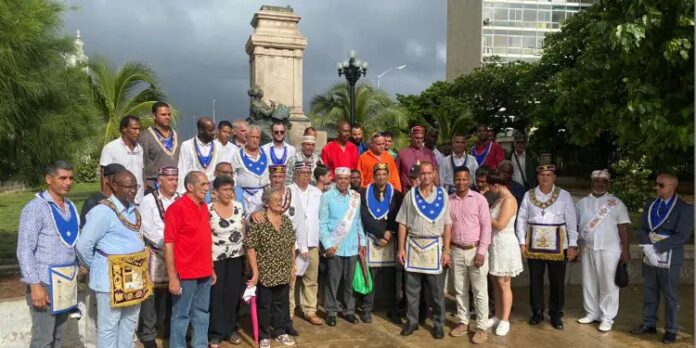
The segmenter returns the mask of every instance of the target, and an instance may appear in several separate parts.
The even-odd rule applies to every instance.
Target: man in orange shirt
[[[397,190],[401,192],[402,190],[399,175],[395,161],[390,154],[385,151],[385,137],[380,133],[375,133],[371,138],[370,149],[362,154],[360,156],[357,164],[357,168],[361,173],[362,180],[361,185],[363,189],[369,184],[373,182],[373,169],[375,164],[380,163],[386,163],[389,169],[389,177],[388,182]]]

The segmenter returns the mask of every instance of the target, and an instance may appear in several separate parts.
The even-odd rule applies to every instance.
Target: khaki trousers
[[[477,320],[477,328],[485,329],[485,325],[489,313],[487,279],[489,264],[487,254],[484,263],[481,267],[475,267],[474,262],[478,247],[467,250],[454,247],[451,250],[451,271],[456,295],[457,309],[457,318],[459,323],[465,324],[469,324],[469,287],[472,290],[477,318],[482,320]]]
[[[318,288],[319,262],[319,248],[315,247],[311,247],[309,250],[309,264],[303,276],[296,280],[295,284],[291,284],[289,295],[289,305],[291,318],[293,316],[296,305],[296,286],[299,281],[298,293],[299,291],[299,301],[302,312],[305,317],[316,313],[317,308]]]

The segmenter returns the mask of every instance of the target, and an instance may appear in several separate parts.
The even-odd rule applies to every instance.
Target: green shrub
[[[614,176],[611,191],[624,202],[628,209],[641,212],[643,211],[643,205],[648,198],[651,197],[654,192],[649,182],[648,178],[652,173],[651,169],[647,169],[646,159],[644,156],[639,162],[623,159],[612,165],[611,167],[614,172]]]
[[[96,182],[98,178],[97,174],[99,166],[96,158],[91,157],[77,164],[75,174],[75,183],[91,183]]]

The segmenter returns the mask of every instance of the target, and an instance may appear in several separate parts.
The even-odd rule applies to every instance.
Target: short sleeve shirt
[[[576,206],[579,226],[580,237],[586,245],[594,250],[603,250],[608,251],[621,252],[621,244],[620,237],[618,233],[618,225],[623,224],[630,224],[630,219],[626,207],[623,202],[616,197],[610,194],[606,194],[600,197],[588,196],[579,201]],[[599,209],[607,205],[610,200],[613,200],[613,207],[594,230],[590,231],[589,226],[590,222],[595,218]]]
[[[434,222],[430,222],[419,214],[413,200],[413,192],[409,191],[406,194],[396,219],[399,224],[407,225],[408,230],[408,234],[417,237],[438,237],[443,235],[445,225],[451,225],[452,221],[449,212],[449,198],[445,193],[443,199],[444,205],[443,212]],[[432,191],[428,197],[424,197],[427,202],[433,202],[437,195],[436,191],[437,187],[433,187]]]
[[[292,256],[296,239],[295,232],[291,221],[284,213],[281,217],[280,229],[276,230],[274,226],[268,221],[258,224],[252,224],[249,232],[244,241],[245,248],[255,250],[259,276],[258,282],[265,287],[272,287],[289,283],[294,261]]]

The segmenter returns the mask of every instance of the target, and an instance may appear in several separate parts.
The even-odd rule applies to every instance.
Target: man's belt
[[[471,243],[473,244],[463,245],[457,244],[453,242],[451,242],[451,246],[452,246],[459,249],[466,250],[470,250],[475,248],[478,247],[479,243],[480,242]]]

